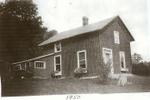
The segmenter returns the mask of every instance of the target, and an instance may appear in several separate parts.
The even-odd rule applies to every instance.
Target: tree
[[[56,30],[52,30],[48,32],[46,32],[43,36],[43,40],[46,40],[55,35],[58,33]]]
[[[43,34],[47,32],[47,28],[44,27],[40,16],[38,16],[37,6],[34,4],[29,2],[23,1],[13,1],[15,2],[1,3],[0,6],[0,31],[1,49],[0,54],[2,54],[2,59],[13,62],[11,61],[16,61],[25,59],[33,57],[37,55],[38,55],[40,49],[37,46],[37,44],[41,42],[43,39]]]
[[[137,64],[141,62],[143,60],[141,55],[137,53],[134,53],[132,56],[132,60],[133,64]]]

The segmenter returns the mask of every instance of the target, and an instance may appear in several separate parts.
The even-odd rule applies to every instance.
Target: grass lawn
[[[142,77],[136,76],[132,76],[128,78],[128,80],[133,83],[123,87],[115,85],[117,84],[116,81],[113,81],[108,84],[104,85],[100,84],[99,80],[97,79],[83,79],[85,80],[77,79],[73,78],[73,79],[56,79],[38,80],[34,80],[36,79],[30,80],[23,80],[15,81],[15,80],[3,83],[2,84],[2,96],[22,96],[37,95],[41,95],[60,94],[66,94],[87,93],[108,93],[133,92],[145,92],[150,91],[150,77]]]

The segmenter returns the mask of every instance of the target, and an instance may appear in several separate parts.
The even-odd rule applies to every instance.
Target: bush
[[[99,74],[99,79],[102,84],[105,84],[108,80],[109,79],[110,71],[111,62],[109,61],[106,65],[103,61],[102,64],[103,65],[99,68],[101,68]]]
[[[143,63],[139,63],[137,64],[133,64],[132,69],[132,73],[137,75],[148,76],[150,75],[150,66],[147,65]]]
[[[87,73],[87,69],[85,68],[79,68],[81,67],[77,68],[74,70],[74,74],[76,78],[77,76],[79,78],[83,76]]]
[[[15,79],[29,79],[33,77],[33,73],[28,71],[22,70],[18,70],[14,72],[13,77]]]

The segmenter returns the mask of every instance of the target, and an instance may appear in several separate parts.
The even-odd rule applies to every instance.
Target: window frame
[[[126,61],[125,52],[124,51],[120,51],[119,54],[120,59],[119,57],[120,61],[119,64],[120,62],[120,67],[121,71],[127,71],[128,70],[126,65]],[[121,56],[122,54],[124,59],[123,60],[124,64],[124,68],[121,67]]]
[[[44,61],[34,61],[34,68],[39,69],[46,69],[46,62]],[[38,67],[37,68],[36,63],[43,63],[43,67]]]
[[[112,61],[111,62],[113,66],[113,53],[112,49],[108,48],[102,48],[103,58],[105,64],[106,62],[105,57],[105,53],[109,53],[111,56]]]
[[[55,43],[54,46],[54,51],[55,53],[60,52],[62,51],[62,47],[61,42],[57,42],[59,43]],[[57,47],[58,44],[60,46],[60,50],[58,51],[56,47]]]
[[[85,58],[84,61],[85,59],[85,68],[82,69],[87,69],[87,54],[86,50],[79,50],[81,51],[77,51],[77,68],[83,68],[81,67],[80,66],[80,61],[79,54],[83,52],[84,52],[85,56],[84,54]]]
[[[21,63],[20,66],[20,70],[22,70],[26,71],[26,61],[25,63]]]
[[[119,31],[114,30],[116,31],[112,32],[114,33],[114,43],[116,44],[120,44],[120,35]]]
[[[60,65],[59,63],[60,67],[60,70],[58,74],[56,75],[62,75],[62,56],[60,55],[55,55],[54,58],[54,71],[56,71],[56,64],[57,66],[56,62],[56,58],[59,57],[60,57]]]

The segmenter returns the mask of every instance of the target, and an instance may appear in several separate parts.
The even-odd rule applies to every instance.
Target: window
[[[30,67],[30,62],[26,62],[26,67]]]
[[[21,70],[26,70],[26,63],[21,63],[20,71]]]
[[[119,44],[120,44],[119,36],[119,32],[118,31],[114,31],[114,43]]]
[[[56,43],[54,46],[54,51],[56,52],[60,52],[61,50],[61,43]]]
[[[105,64],[110,63],[111,62],[112,64],[112,49],[104,48],[103,49],[103,59]]]
[[[34,67],[38,69],[45,69],[46,67],[46,63],[43,61],[35,61],[34,63]]]
[[[86,50],[81,50],[83,51],[78,51],[77,54],[78,68],[80,67],[81,68],[87,68],[87,61],[86,54]]]
[[[125,56],[125,52],[124,51],[120,51],[120,65],[121,71],[126,71],[128,69],[126,69]]]
[[[17,64],[15,67],[15,70],[21,70],[21,64]]]
[[[61,55],[58,55],[54,57],[54,64],[55,68],[54,66],[54,71],[61,71]]]

